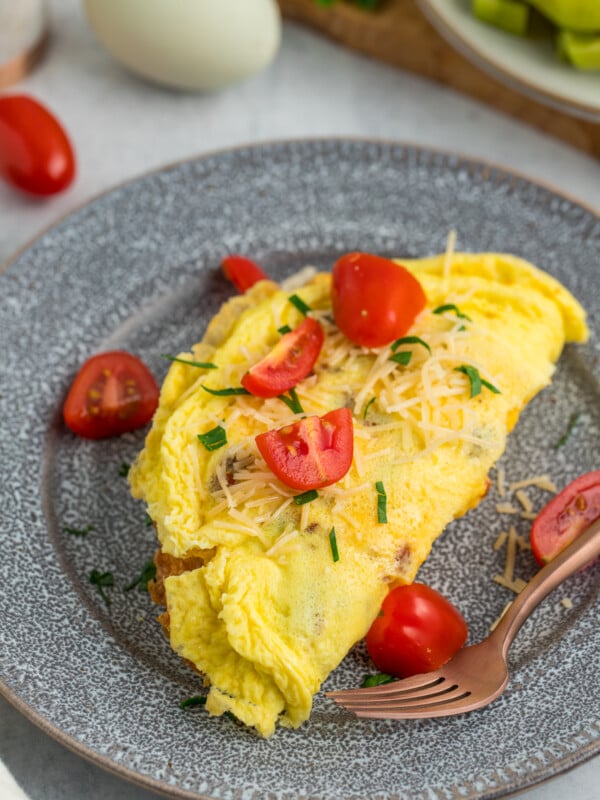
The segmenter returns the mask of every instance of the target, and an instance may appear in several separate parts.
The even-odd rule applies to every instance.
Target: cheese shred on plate
[[[506,439],[525,404],[549,382],[565,341],[586,340],[585,314],[575,299],[553,278],[524,261],[508,255],[449,253],[418,261],[401,261],[423,285],[428,302],[407,335],[414,338],[396,348],[363,349],[346,339],[332,320],[329,274],[311,276],[293,292],[323,326],[326,339],[312,374],[295,387],[303,412],[296,415],[282,399],[213,393],[241,386],[242,376],[280,341],[279,327],[299,325],[304,315],[277,284],[265,280],[226,303],[209,325],[203,340],[178,357],[217,366],[208,371],[173,361],[162,387],[159,406],[143,450],[128,474],[133,494],[145,501],[160,541],[160,564],[176,565],[158,572],[166,609],[162,621],[175,651],[194,666],[209,687],[206,708],[213,716],[229,712],[266,737],[278,726],[297,727],[309,717],[313,698],[324,680],[368,629],[389,589],[412,580],[447,523],[474,507],[486,493],[489,471],[504,451]],[[353,410],[354,458],[349,472],[336,484],[319,490],[316,498],[302,506],[294,502],[295,492],[275,478],[254,444],[256,435],[312,414],[320,415],[342,406]],[[218,448],[207,449],[197,435],[222,428]],[[378,523],[378,482],[385,487],[386,524]],[[516,588],[509,564],[502,581]],[[474,375],[481,379],[480,391],[472,393]],[[334,529],[336,558],[332,557],[330,532]],[[527,514],[525,495],[519,495],[521,508]]]

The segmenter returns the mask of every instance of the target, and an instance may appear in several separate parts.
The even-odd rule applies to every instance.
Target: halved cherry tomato
[[[320,324],[308,316],[297,328],[285,334],[268,355],[255,365],[243,376],[241,383],[251,394],[261,397],[275,397],[289,390],[306,377],[311,372],[321,350],[324,340],[324,332]]]
[[[530,533],[530,541],[533,553],[538,563],[542,566],[550,561],[584,531],[592,523],[600,517],[600,470],[582,475],[570,483],[543,508],[534,521]]]
[[[332,299],[335,322],[346,337],[358,345],[368,347],[381,347],[404,335],[426,303],[426,296],[418,280],[403,267],[388,259],[376,255],[354,252],[342,256],[334,265],[332,275]]]
[[[115,436],[142,426],[150,420],[158,405],[159,390],[153,375],[139,358],[123,351],[110,351],[94,356],[86,361],[78,373],[68,393],[63,410],[64,422],[73,432],[85,438],[97,439]]]
[[[225,275],[235,286],[242,293],[253,286],[257,281],[268,279],[266,273],[253,261],[241,255],[231,255],[222,259],[221,265]]]
[[[380,671],[401,678],[437,669],[450,660],[465,643],[468,633],[467,624],[458,610],[436,590],[424,584],[416,583],[397,587],[390,592],[384,600],[380,614],[374,621],[366,636],[367,649],[374,663]]]
[[[260,452],[275,475],[289,487],[302,490],[317,489],[334,483],[342,478],[350,468],[353,455],[353,425],[351,411],[346,408],[340,408],[321,416],[310,416],[288,426],[261,434],[256,437],[256,442]]]
[[[21,190],[36,195],[51,195],[67,188],[73,180],[75,173],[75,158],[71,144],[63,127],[47,108],[32,98],[24,95],[7,95],[0,98],[0,176]]]

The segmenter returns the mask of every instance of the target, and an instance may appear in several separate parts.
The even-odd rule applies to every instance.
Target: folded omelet
[[[456,254],[402,263],[420,280],[429,302],[408,333],[426,342],[401,345],[399,351],[412,351],[408,365],[390,360],[391,348],[364,349],[349,342],[335,325],[331,314],[330,275],[321,273],[295,291],[325,328],[325,342],[312,374],[295,387],[303,411],[295,414],[282,399],[209,393],[239,387],[243,375],[278,343],[281,325],[298,326],[303,316],[279,285],[266,280],[226,303],[210,324],[202,341],[179,358],[214,365],[207,369],[174,361],[164,382],[158,408],[144,449],[129,473],[133,495],[144,499],[157,530],[165,570],[164,589],[167,611],[163,620],[174,649],[203,675],[209,687],[206,707],[211,714],[229,712],[267,737],[278,723],[295,728],[309,717],[313,695],[354,644],[364,636],[391,586],[412,581],[444,526],[476,505],[486,492],[489,470],[505,449],[506,437],[527,401],[549,382],[565,341],[583,341],[588,337],[583,308],[555,279],[515,256],[490,254]],[[337,484],[321,489],[314,501],[297,506],[294,491],[276,478],[257,451],[255,435],[308,416],[344,406],[353,409],[354,453],[351,469]],[[197,437],[219,426],[226,430],[226,445],[208,450]],[[387,522],[378,522],[378,497],[383,486],[387,499]],[[333,559],[330,532],[334,527],[339,559]],[[476,394],[469,373],[484,380]]]

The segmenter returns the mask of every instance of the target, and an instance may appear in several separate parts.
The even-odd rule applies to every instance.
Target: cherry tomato
[[[59,122],[47,108],[32,98],[24,95],[7,95],[0,98],[0,175],[7,181],[22,191],[41,196],[52,195],[65,189],[72,183],[75,173],[75,159],[72,147],[65,131]]]
[[[266,273],[253,261],[241,255],[231,255],[222,259],[221,265],[225,275],[235,286],[242,293],[259,281],[268,279]]]
[[[150,420],[158,406],[159,389],[153,376],[140,359],[124,351],[110,351],[94,356],[86,361],[78,373],[68,393],[63,410],[64,422],[73,432],[85,438],[97,439],[115,436],[142,426]]]
[[[534,521],[530,533],[530,541],[533,554],[540,565],[548,563],[585,530],[593,522],[600,517],[600,469],[578,477],[553,498],[542,510]]]
[[[343,255],[334,265],[332,275],[332,298],[334,318],[341,331],[356,344],[367,347],[381,347],[404,335],[426,303],[426,297],[420,283],[403,267],[386,258],[358,252]]]
[[[343,477],[349,469],[352,462],[353,452],[353,425],[351,411],[346,408],[340,408],[321,416],[310,416],[288,426],[261,434],[256,437],[256,442],[260,452],[275,475],[289,487],[302,490],[317,489],[334,483]]]
[[[436,590],[424,584],[416,583],[397,587],[390,592],[384,600],[380,614],[374,621],[366,636],[367,649],[374,663],[380,671],[401,678],[434,670],[446,663],[464,645],[468,633],[467,624],[458,610]]]
[[[308,317],[295,329],[285,334],[268,355],[250,369],[243,377],[241,383],[251,394],[261,397],[275,397],[289,390],[306,377],[311,371],[321,350],[324,340],[324,332],[320,324],[312,318]]]

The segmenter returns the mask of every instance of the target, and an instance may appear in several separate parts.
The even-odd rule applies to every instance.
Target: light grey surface
[[[55,107],[70,130],[80,157],[80,174],[73,190],[50,203],[26,202],[0,186],[0,259],[8,256],[42,228],[103,189],[164,163],[242,142],[324,134],[369,136],[416,141],[484,157],[550,182],[589,203],[600,205],[600,171],[598,164],[575,151],[439,87],[357,57],[297,28],[287,28],[279,59],[268,72],[222,94],[207,96],[169,94],[140,82],[119,70],[94,43],[74,2],[56,0],[52,5],[56,35],[48,61],[22,88]],[[0,753],[34,800],[121,797],[126,800],[152,796],[81,761],[38,731],[2,702],[0,709]],[[556,800],[567,795],[574,800],[593,800],[600,782],[600,765],[597,759],[527,794],[536,800]]]

